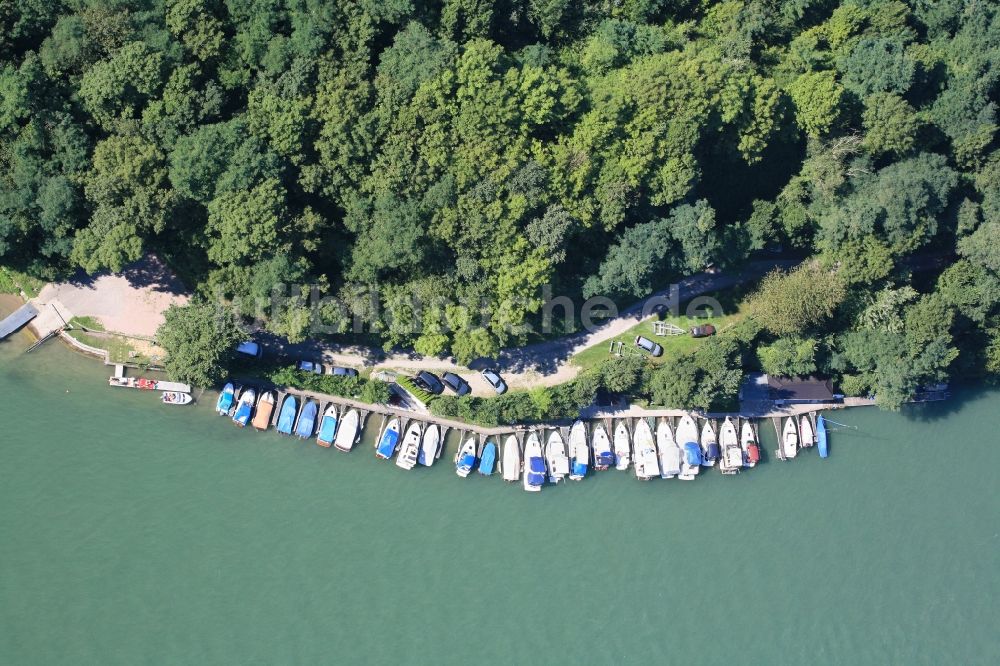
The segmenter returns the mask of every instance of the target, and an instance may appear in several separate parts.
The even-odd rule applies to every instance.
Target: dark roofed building
[[[835,394],[832,381],[811,377],[805,378],[777,377],[767,376],[767,382],[770,399],[777,402],[792,403],[826,403],[838,401],[842,397]]]

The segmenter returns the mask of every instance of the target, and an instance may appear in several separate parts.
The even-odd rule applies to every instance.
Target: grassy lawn
[[[0,267],[0,293],[4,293],[17,295],[23,290],[30,299],[36,297],[46,282],[43,281],[5,267]]]
[[[570,358],[571,363],[583,368],[591,368],[612,357],[610,353],[611,345],[615,342],[623,342],[626,355],[633,353],[650,358],[653,363],[660,364],[692,352],[705,342],[706,338],[697,339],[690,336],[687,332],[693,325],[714,324],[718,334],[724,334],[725,330],[746,317],[746,310],[739,295],[727,294],[725,300],[715,295],[720,301],[726,314],[712,312],[708,317],[671,316],[667,313],[639,323],[611,340],[592,346]],[[634,340],[637,335],[641,335],[657,342],[665,349],[663,355],[657,358],[652,358],[634,346]],[[678,326],[685,331],[684,335],[658,336],[654,335],[652,325],[653,321],[661,321]]]
[[[74,326],[82,327],[94,331],[106,331],[105,327],[96,318],[87,316],[76,316],[71,319],[69,323]]]
[[[111,335],[93,335],[79,329],[66,331],[70,336],[86,345],[107,351],[109,361],[113,363],[127,363],[141,365],[149,365],[153,360],[138,352],[128,339],[121,336]],[[81,323],[75,319],[73,323]]]

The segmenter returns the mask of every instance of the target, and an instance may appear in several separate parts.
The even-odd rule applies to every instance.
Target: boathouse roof
[[[767,384],[771,399],[776,401],[795,402],[833,402],[836,398],[833,385],[831,380],[812,377],[802,378],[774,376],[767,376]]]

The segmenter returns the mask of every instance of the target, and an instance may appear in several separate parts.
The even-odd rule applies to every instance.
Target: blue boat
[[[820,458],[828,458],[828,450],[827,433],[825,425],[825,420],[823,415],[819,415],[816,425],[817,445],[819,452]]]
[[[390,459],[395,452],[399,442],[400,432],[400,424],[398,418],[393,418],[386,426],[379,441],[376,451],[376,457],[383,459]]]
[[[286,395],[281,408],[276,428],[279,433],[287,435],[291,434],[293,430],[298,409],[298,401],[293,395]]]
[[[320,446],[329,447],[333,444],[335,438],[337,426],[337,408],[335,404],[330,404],[325,410],[320,425],[319,432],[317,436],[317,442]]]
[[[461,447],[455,458],[456,474],[463,478],[468,476],[475,464],[476,460],[476,448],[475,439],[470,436]]]
[[[479,465],[479,473],[488,476],[493,474],[496,462],[497,452],[497,446],[492,440],[488,440],[483,450]]]
[[[233,421],[241,427],[245,427],[251,418],[256,400],[256,393],[254,389],[250,388],[245,388],[241,393],[237,407],[233,416]]]
[[[217,401],[216,409],[219,415],[228,415],[233,406],[235,401],[235,389],[234,384],[230,382],[225,385]]]
[[[313,400],[305,400],[295,428],[295,433],[299,438],[306,439],[312,437],[315,428],[318,411],[318,404]]]

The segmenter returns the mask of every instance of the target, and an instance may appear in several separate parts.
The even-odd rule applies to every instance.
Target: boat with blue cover
[[[701,443],[703,462],[703,466],[715,466],[720,457],[720,448],[715,430],[710,420],[706,420],[702,430]]]
[[[816,429],[817,445],[820,457],[823,458],[828,458],[828,450],[827,433],[824,416],[822,414],[817,418]]]
[[[232,409],[236,399],[236,392],[234,384],[229,381],[224,387],[219,396],[216,407],[217,414],[225,416],[229,414]]]
[[[248,387],[243,389],[233,416],[234,423],[241,427],[245,427],[250,420],[256,400],[256,391],[252,388]]]
[[[703,463],[702,451],[698,441],[698,430],[694,419],[689,415],[685,414],[680,420],[675,433],[676,441],[680,446],[682,452],[681,469],[677,478],[684,480],[693,480],[698,474]]]
[[[590,451],[587,441],[586,425],[581,421],[577,421],[571,426],[569,437],[569,446],[570,468],[569,479],[577,481],[581,480],[586,476],[590,459]]]
[[[469,437],[460,448],[455,457],[456,473],[459,476],[464,478],[468,476],[475,464],[476,460],[476,446],[474,438]]]
[[[540,491],[546,477],[546,468],[544,460],[542,456],[542,448],[538,435],[533,432],[529,434],[525,445],[523,485],[525,490],[531,492],[536,492]]]
[[[592,440],[592,448],[594,459],[594,469],[600,471],[606,470],[610,467],[615,464],[615,457],[611,449],[611,443],[603,424],[597,424],[594,429]]]
[[[280,409],[276,430],[281,434],[290,435],[293,431],[298,410],[298,401],[295,396],[288,394],[285,398]]]
[[[314,432],[318,413],[318,404],[313,400],[307,399],[302,406],[295,429],[295,433],[299,438],[306,439],[311,438]]]
[[[483,449],[478,469],[479,473],[485,476],[493,475],[496,463],[497,453],[497,444],[491,439],[486,442]]]
[[[324,411],[317,436],[317,444],[324,447],[329,448],[333,443],[336,435],[338,414],[336,405],[331,403]]]
[[[398,418],[393,418],[385,426],[379,440],[375,453],[376,457],[388,460],[394,455],[397,446],[399,442],[400,430],[400,423]]]

